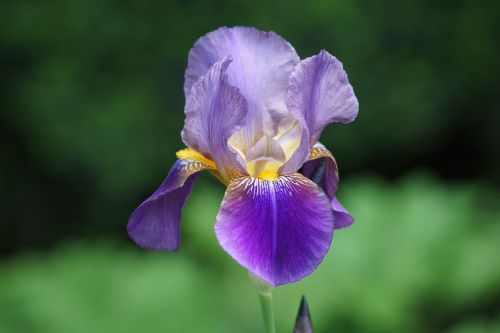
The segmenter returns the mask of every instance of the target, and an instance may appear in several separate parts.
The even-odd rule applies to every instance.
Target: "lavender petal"
[[[345,123],[353,121],[357,115],[358,111],[358,102],[352,87],[349,83],[346,72],[344,71],[342,63],[326,51],[322,50],[319,54],[303,60],[299,63],[290,77],[290,84],[287,91],[286,98],[286,103],[290,111],[295,118],[301,120],[309,130],[310,138],[310,145],[313,146],[319,139],[321,133],[327,124],[333,122],[340,122]]]
[[[239,165],[236,159],[235,153],[228,149],[227,143],[230,136],[243,122],[247,109],[247,102],[237,89],[228,83],[226,72],[231,61],[228,57],[212,65],[206,74],[199,79],[193,86],[186,102],[185,111],[186,118],[182,134],[182,138],[185,144],[197,151],[212,158],[217,166],[219,172],[225,179],[232,168]]]
[[[204,75],[213,64],[227,56],[231,57],[233,64],[228,68],[227,73],[229,82],[239,89],[248,102],[249,110],[245,127],[248,147],[258,139],[258,134],[271,129],[278,120],[288,113],[285,103],[285,95],[290,75],[300,60],[293,47],[285,40],[273,32],[263,32],[251,27],[223,27],[209,33],[198,40],[189,53],[188,64],[185,74],[184,92],[187,98],[192,92],[192,88],[199,78]]]

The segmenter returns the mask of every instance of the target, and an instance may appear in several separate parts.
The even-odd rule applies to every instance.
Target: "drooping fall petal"
[[[331,152],[318,142],[311,150],[311,153],[308,161],[303,165],[302,172],[303,175],[311,180],[322,188],[331,200],[333,210],[335,219],[335,229],[343,228],[349,226],[354,222],[354,218],[352,216],[341,204],[335,196],[337,189],[339,179],[337,165],[335,160]]]
[[[179,245],[179,228],[181,220],[182,208],[191,191],[193,185],[199,171],[211,168],[203,162],[192,160],[177,160],[170,170],[168,175],[159,188],[133,212],[128,221],[127,230],[130,237],[141,247],[157,250],[176,250]]]
[[[335,222],[335,229],[339,229],[347,227],[353,224],[354,223],[354,219],[352,215],[346,210],[338,200],[336,197],[333,197],[332,202],[332,207],[334,212]]]
[[[234,259],[251,272],[273,285],[280,285],[299,280],[312,272],[321,262],[331,243],[334,225],[334,218],[329,199],[323,191],[314,183],[300,174],[297,173],[279,177],[276,181],[269,181],[248,177],[241,177],[232,181],[227,190],[217,218],[215,230],[220,244]]]

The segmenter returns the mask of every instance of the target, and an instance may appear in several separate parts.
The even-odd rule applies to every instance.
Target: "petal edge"
[[[322,188],[331,200],[331,203],[335,219],[335,229],[338,229],[347,227],[354,223],[354,218],[342,205],[337,198],[336,195],[339,179],[337,164],[333,156],[329,150],[318,142],[311,150],[311,153],[307,162],[303,165],[302,174]]]
[[[165,180],[157,190],[137,208],[133,212],[128,220],[127,231],[131,239],[138,245],[145,248],[156,250],[163,250],[176,251],[179,245],[179,229],[181,221],[182,208],[190,193],[198,172],[205,169],[211,169],[206,163],[193,160],[177,160],[170,170]]]
[[[353,121],[357,115],[358,111],[358,101],[350,84],[346,73],[341,62],[323,49],[319,54],[302,60],[296,67],[293,73],[291,74],[286,96],[286,104],[292,114],[298,119],[300,119],[305,123],[309,130],[311,147],[318,141],[322,131],[328,123],[335,122],[347,123]]]
[[[242,123],[247,112],[247,102],[237,88],[228,83],[226,71],[232,60],[227,57],[212,66],[205,75],[200,78],[193,86],[185,106],[185,122],[181,135],[184,143],[191,148],[203,154],[211,157],[215,163],[222,177],[227,180],[232,169],[239,166],[235,153],[228,148],[227,143],[231,135]]]

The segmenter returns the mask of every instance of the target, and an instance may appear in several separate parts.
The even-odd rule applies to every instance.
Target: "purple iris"
[[[331,153],[318,141],[321,133],[327,124],[333,122],[352,122],[358,113],[358,102],[341,63],[334,56],[323,50],[317,55],[301,60],[292,46],[285,40],[273,32],[263,32],[251,27],[224,27],[209,33],[198,40],[190,51],[185,76],[185,122],[181,137],[187,148],[177,152],[178,159],[159,188],[131,214],[128,224],[128,234],[139,246],[157,250],[176,250],[179,245],[179,232],[182,209],[199,171],[208,170],[227,187],[215,224],[215,233],[222,248],[250,272],[275,286],[296,281],[312,273],[322,260],[330,246],[334,230],[353,224],[353,218],[335,197],[339,178],[336,162]]]

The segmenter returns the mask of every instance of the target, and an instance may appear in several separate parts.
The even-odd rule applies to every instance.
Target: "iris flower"
[[[318,141],[325,126],[332,122],[347,123],[353,121],[358,112],[358,102],[340,61],[324,50],[301,61],[292,45],[273,32],[263,32],[251,27],[223,27],[209,33],[198,40],[190,51],[185,76],[184,91],[186,99],[184,128],[181,135],[186,148],[177,152],[178,159],[159,188],[131,214],[127,227],[130,237],[141,247],[157,250],[178,250],[182,208],[200,171],[208,170],[227,187],[215,224],[215,234],[222,248],[241,265],[260,278],[275,286],[297,281],[313,272],[323,259],[331,244],[334,229],[346,227],[353,223],[353,218],[335,197],[339,179],[336,161],[331,153]]]

